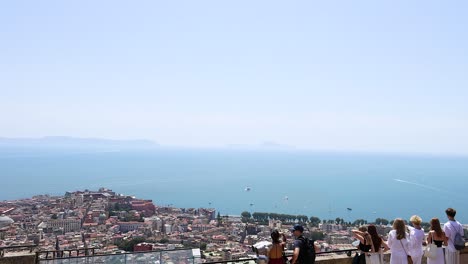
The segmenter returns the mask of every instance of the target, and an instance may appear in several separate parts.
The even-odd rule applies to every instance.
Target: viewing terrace
[[[202,263],[215,264],[225,264],[229,263],[238,264],[253,264],[258,263],[262,264],[266,262],[258,258],[250,258],[212,262],[206,262],[201,258],[200,249],[194,249],[157,251],[125,253],[101,255],[93,253],[92,249],[88,249],[86,253],[83,251],[79,252],[57,251],[37,251],[33,252],[28,247],[26,251],[17,251],[17,248],[0,248],[5,253],[0,259],[0,264],[12,264],[16,263],[29,264],[78,264],[85,263],[89,264],[100,263],[148,264],[198,264]],[[349,250],[343,250],[317,253],[316,264],[351,264],[356,250],[351,249]],[[461,263],[468,263],[468,248],[461,251]],[[390,253],[384,254],[384,263],[389,263],[390,257]],[[423,264],[428,263],[424,257]]]

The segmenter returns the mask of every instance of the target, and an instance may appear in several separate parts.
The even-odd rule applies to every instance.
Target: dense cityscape
[[[307,227],[306,235],[314,239],[322,251],[329,251],[356,248],[351,244],[354,240],[351,231],[354,227],[368,223],[360,218],[352,223],[339,218],[331,220],[321,220],[315,216],[277,214],[277,213],[242,212],[240,216],[222,215],[213,208],[181,208],[155,205],[152,200],[143,200],[133,196],[123,195],[105,188],[94,191],[90,190],[67,192],[62,196],[40,195],[27,199],[0,202],[0,246],[37,245],[38,250],[45,251],[92,249],[98,254],[111,254],[136,251],[141,252],[146,251],[201,248],[201,258],[205,261],[237,260],[256,256],[252,246],[260,242],[271,241],[270,232],[276,228],[287,235],[287,248],[292,248],[293,239],[289,230],[296,223],[300,223]],[[392,229],[387,219],[376,218],[379,233],[384,236]]]

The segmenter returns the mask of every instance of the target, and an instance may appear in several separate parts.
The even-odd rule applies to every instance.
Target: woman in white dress
[[[411,255],[413,262],[413,264],[421,264],[422,262],[423,250],[422,245],[423,247],[423,242],[425,242],[425,235],[424,231],[421,226],[422,221],[421,217],[417,216],[418,215],[413,215],[410,219],[410,221],[413,226],[414,227],[408,226],[409,232],[409,243],[410,241],[409,249],[410,247],[409,254]]]
[[[407,256],[409,255],[409,244],[407,239],[408,235],[405,231],[406,230],[406,226],[403,220],[399,218],[396,218],[393,224],[393,230],[389,232],[388,236],[388,240],[387,242],[391,252],[390,264],[408,264]]]
[[[379,264],[383,263],[383,260],[382,249],[384,249],[384,251],[388,250],[389,248],[384,240],[378,235],[376,227],[373,225],[369,225],[368,228],[368,232],[371,238],[372,243],[371,244],[371,248],[370,253],[367,254],[366,260],[366,264]]]
[[[444,232],[442,231],[439,219],[437,218],[433,218],[430,222],[431,227],[427,239],[427,243],[428,245],[434,242],[436,244],[437,248],[437,254],[435,258],[428,258],[427,261],[428,264],[443,264],[445,263],[444,254],[442,246],[443,245],[447,246],[448,244],[448,240]]]

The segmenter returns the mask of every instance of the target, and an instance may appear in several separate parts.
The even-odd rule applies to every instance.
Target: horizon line
[[[1,140],[11,140],[15,141],[28,140],[34,140],[38,141],[42,140],[53,139],[82,140],[95,140],[132,143],[130,142],[144,142],[149,143],[147,147],[158,148],[205,150],[221,150],[244,151],[261,151],[282,152],[308,152],[325,153],[366,155],[367,154],[386,155],[409,156],[438,157],[449,157],[468,158],[468,153],[462,153],[426,151],[409,151],[381,150],[347,149],[325,148],[310,148],[284,144],[269,140],[261,141],[257,144],[229,143],[221,145],[176,145],[164,144],[154,140],[145,138],[118,138],[94,137],[64,136],[51,136],[29,137],[18,137],[0,136],[0,146],[2,144]],[[50,147],[58,147],[51,144]],[[142,147],[141,145],[139,146],[135,146],[135,148]],[[67,147],[78,147],[77,145]],[[85,145],[84,145],[81,147],[90,147]],[[29,147],[33,147],[31,144]]]

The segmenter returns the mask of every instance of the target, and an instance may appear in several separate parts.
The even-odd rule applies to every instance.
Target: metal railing
[[[352,254],[352,252],[356,252],[359,251],[358,249],[354,248],[352,249],[346,249],[340,250],[328,251],[320,252],[316,253],[317,256],[329,254],[333,254],[346,253],[347,256],[351,256]]]
[[[25,249],[23,248],[29,249],[29,252],[32,253],[32,251],[38,246],[35,244],[32,244],[28,245],[23,245],[5,246],[0,246],[0,257],[4,257],[5,251],[20,249]]]
[[[201,264],[201,256],[192,252],[197,249],[172,250],[137,252],[131,252],[112,254],[101,254],[95,253],[95,250],[90,248],[88,254],[90,255],[83,255],[85,249],[75,250],[45,251],[36,252],[36,263],[43,264],[86,264],[109,263],[136,264],[148,264],[152,263],[157,264],[166,264],[170,263],[181,264]],[[207,262],[204,264],[217,264],[236,263],[257,262],[258,258],[241,258],[241,259]],[[351,256],[353,252],[358,250],[356,249],[345,249],[343,250],[336,250],[316,253],[318,256],[330,254],[346,254],[347,256]],[[293,257],[290,253],[287,257]]]
[[[157,264],[166,264],[170,263],[181,264],[197,264],[201,263],[201,255],[194,255],[193,249],[185,249],[183,250],[146,251],[144,252],[130,252],[111,254],[99,254],[95,252],[88,255],[80,255],[74,256],[73,253],[77,251],[73,249],[70,255],[65,254],[61,255],[64,251],[45,251],[36,253],[36,263],[43,264],[93,264],[101,263],[144,264],[148,264],[152,263]]]
[[[49,259],[64,258],[68,258],[80,256],[91,256],[95,255],[95,250],[100,248],[85,248],[83,249],[63,250],[62,250],[40,251],[36,252],[36,259]]]
[[[318,256],[332,254],[338,254],[345,253],[348,257],[352,256],[352,253],[355,252],[360,251],[357,249],[345,249],[343,250],[335,250],[331,251],[317,252],[316,255]],[[203,264],[216,264],[235,263],[241,263],[251,261],[256,261],[259,259],[257,258],[241,258],[243,259],[230,260],[218,261],[206,262]],[[290,259],[294,255],[290,254],[286,254],[286,258],[287,257]]]

